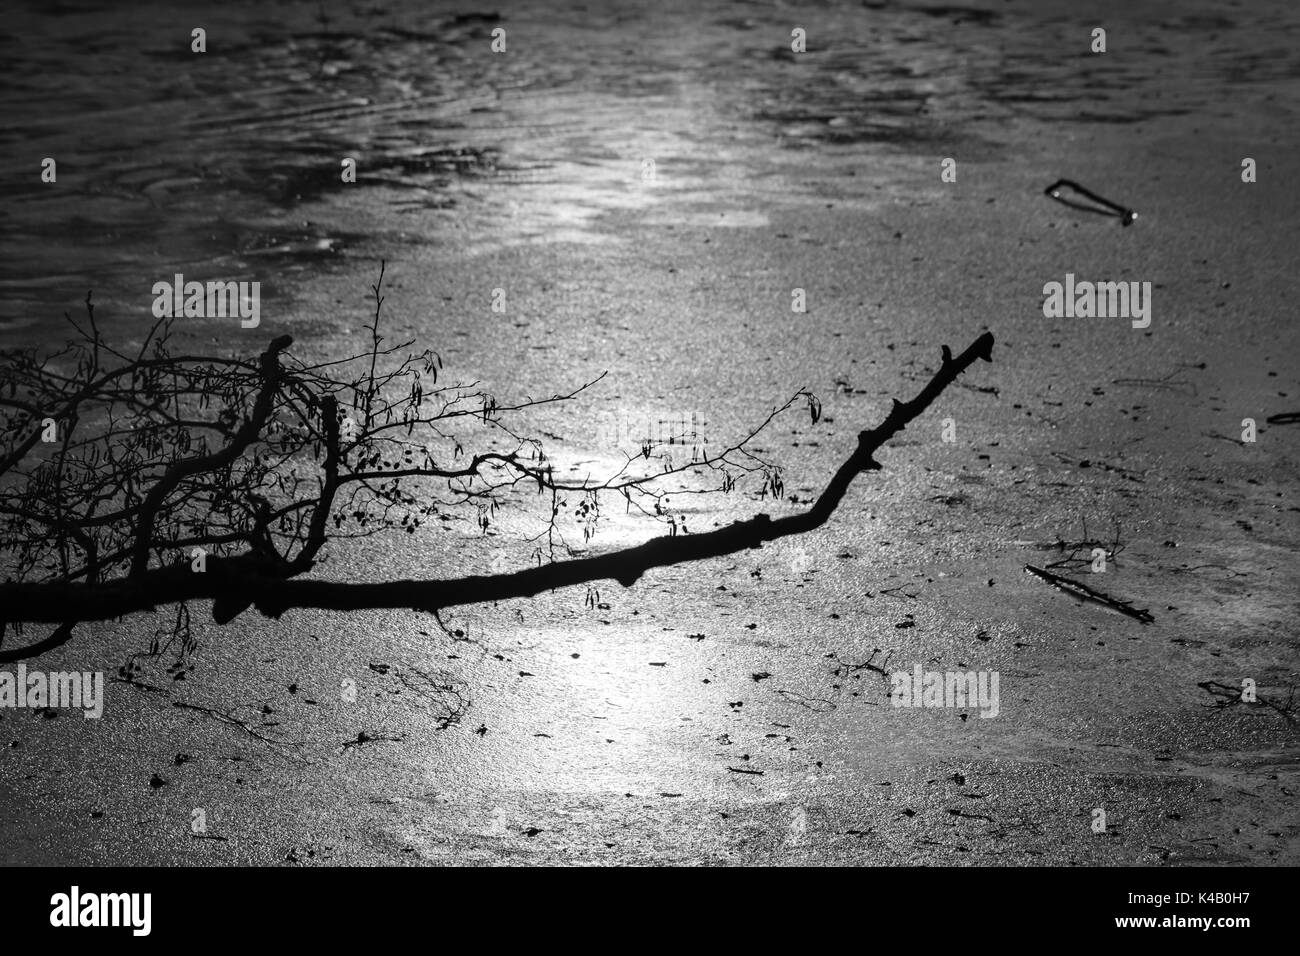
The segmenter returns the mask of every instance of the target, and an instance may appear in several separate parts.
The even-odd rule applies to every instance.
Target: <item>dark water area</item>
[[[1007,130],[1075,121],[1130,124],[1154,117],[1231,112],[1233,101],[1276,100],[1287,116],[1300,99],[1300,29],[1283,4],[1216,5],[1214,14],[1162,4],[1111,4],[1091,14],[1129,54],[1121,62],[1087,54],[1085,24],[1069,4],[966,6],[836,1],[808,8],[746,1],[716,4],[520,3],[474,11],[464,4],[132,4],[106,12],[78,2],[13,4],[0,33],[0,150],[6,169],[0,240],[0,345],[61,339],[61,313],[77,307],[87,291],[136,333],[148,322],[152,283],[170,277],[258,280],[271,308],[288,317],[303,286],[343,262],[415,247],[492,247],[519,241],[584,241],[587,223],[609,210],[647,207],[636,179],[648,156],[683,173],[710,202],[790,188],[764,176],[783,154],[802,152],[812,167],[838,156],[962,149],[964,157],[994,159],[1010,148]],[[790,30],[805,20],[810,31],[807,54],[790,52]],[[339,181],[345,156],[359,164],[355,185]],[[43,158],[57,160],[57,184],[40,181]],[[206,29],[207,53],[190,52],[193,28]],[[496,28],[506,29],[507,53],[490,50]]]

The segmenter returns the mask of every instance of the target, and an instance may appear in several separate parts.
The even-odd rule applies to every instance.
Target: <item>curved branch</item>
[[[139,577],[146,572],[157,512],[167,497],[186,477],[220,469],[234,462],[259,436],[272,410],[272,401],[278,389],[282,372],[277,355],[292,344],[292,337],[285,335],[273,340],[261,357],[260,365],[263,383],[255,402],[252,413],[235,434],[229,444],[217,452],[178,461],[151,488],[142,505],[132,558],[131,576]]]
[[[14,649],[0,650],[0,664],[7,664],[33,658],[62,645],[71,640],[76,622],[65,621],[58,626],[48,637],[35,643]]]
[[[943,391],[977,359],[992,361],[993,335],[985,332],[956,358],[945,345],[941,367],[917,396],[906,402],[895,401],[883,423],[859,433],[857,449],[842,463],[815,503],[804,512],[776,519],[764,514],[703,534],[661,536],[634,547],[603,555],[560,562],[503,575],[471,576],[448,580],[404,580],[375,583],[357,583],[285,579],[281,569],[274,574],[257,555],[207,559],[207,573],[192,573],[185,563],[98,585],[0,584],[0,615],[11,621],[62,621],[73,603],[80,621],[103,620],[182,601],[208,598],[253,605],[263,614],[275,618],[294,608],[345,610],[404,608],[425,611],[536,595],[545,591],[612,578],[629,587],[651,568],[707,559],[762,546],[763,542],[813,530],[830,519],[857,473],[881,469],[873,456],[878,449],[928,408]]]

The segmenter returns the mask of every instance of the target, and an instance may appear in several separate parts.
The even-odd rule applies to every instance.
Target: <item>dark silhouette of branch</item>
[[[7,664],[35,657],[64,644],[71,640],[76,622],[69,622],[65,621],[43,640],[16,649],[0,650],[0,664]]]
[[[189,600],[212,599],[231,608],[255,607],[265,615],[277,618],[295,607],[343,610],[402,608],[434,612],[444,608],[533,596],[542,592],[611,578],[630,587],[649,569],[722,556],[820,527],[833,515],[854,478],[861,472],[881,469],[873,454],[922,412],[977,359],[992,361],[993,334],[984,333],[956,358],[945,345],[941,367],[917,396],[904,403],[896,400],[882,424],[859,433],[857,449],[841,464],[815,503],[804,512],[775,519],[764,513],[707,533],[660,536],[634,547],[596,556],[559,561],[514,573],[460,578],[361,583],[292,579],[307,567],[323,539],[323,516],[330,511],[329,501],[314,512],[306,543],[296,561],[269,568],[262,555],[209,556],[205,573],[193,573],[187,563],[141,569],[139,549],[149,547],[150,535],[137,535],[131,575],[99,583],[17,582],[0,584],[0,613],[7,621],[64,622],[73,606],[79,621],[104,620]],[[243,428],[223,451],[175,464],[146,497],[142,515],[167,496],[156,489],[165,481],[174,490],[180,477],[218,466],[212,463],[248,437]],[[339,474],[339,442],[336,431],[325,434],[326,462],[322,491],[332,496],[344,480]],[[267,417],[259,412],[271,382],[277,381],[275,356],[286,344],[278,339],[262,357],[263,388],[253,413],[244,428]],[[547,469],[510,457],[518,476],[554,490]],[[365,392],[360,405],[371,415]]]
[[[252,444],[258,440],[271,414],[273,401],[279,388],[282,373],[278,354],[292,344],[292,338],[286,334],[275,339],[261,357],[260,364],[262,383],[251,415],[236,432],[229,444],[216,453],[179,460],[155,483],[146,496],[141,506],[135,545],[132,557],[131,575],[138,578],[147,568],[158,509],[170,494],[187,478],[204,473],[215,472],[232,464]]]
[[[1131,602],[1115,598],[1082,583],[1027,564],[1024,569],[1062,591],[1082,600],[1109,607],[1144,623],[1151,623],[1155,620],[1148,610],[1133,607]]]

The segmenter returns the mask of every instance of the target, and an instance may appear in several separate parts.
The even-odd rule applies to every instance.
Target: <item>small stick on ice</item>
[[[1134,210],[1106,199],[1069,179],[1060,179],[1045,189],[1046,195],[1073,208],[1121,217],[1121,224],[1126,227],[1138,218]],[[1060,194],[1061,188],[1068,188],[1091,200],[1108,208],[1111,212],[1095,209],[1073,200],[1063,198]]]
[[[1081,599],[1095,602],[1119,611],[1144,623],[1152,623],[1155,619],[1147,610],[1134,608],[1131,603],[1114,598],[1079,582],[1027,564],[1025,570],[1063,591]]]

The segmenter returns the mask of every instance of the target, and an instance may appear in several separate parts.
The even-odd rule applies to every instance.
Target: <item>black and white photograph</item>
[[[655,0],[225,0],[13,0],[0,24],[0,878],[36,894],[6,911],[23,925],[88,941],[158,936],[184,918],[165,892],[264,885],[292,895],[329,870],[342,898],[394,883],[449,904],[447,869],[646,870],[853,870],[858,887],[973,878],[967,914],[1051,921],[1053,938],[1093,925],[1106,936],[1252,946],[1266,920],[1251,887],[1300,863],[1300,8],[1288,0]],[[1047,887],[1091,878],[1041,906],[1010,902],[998,887]],[[612,873],[601,881],[666,914],[674,905]],[[735,924],[734,947],[764,931]]]

